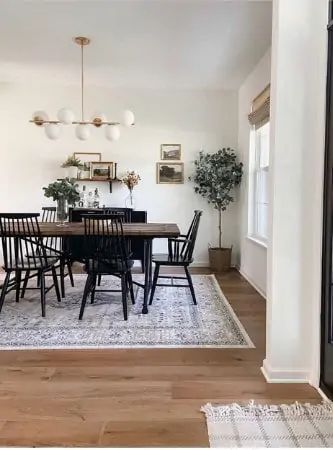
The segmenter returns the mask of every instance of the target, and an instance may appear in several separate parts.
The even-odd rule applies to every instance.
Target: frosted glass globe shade
[[[135,119],[134,113],[132,111],[128,110],[127,110],[123,112],[122,119],[122,124],[127,127],[134,125]]]
[[[81,140],[87,140],[90,136],[90,129],[88,125],[80,124],[78,124],[75,131],[76,135],[77,138]]]
[[[58,124],[50,123],[45,126],[45,133],[48,138],[52,140],[55,140],[59,138],[61,131],[61,126]]]
[[[120,131],[119,126],[115,125],[108,125],[110,126],[106,126],[105,133],[107,139],[111,141],[117,141],[120,137]]]
[[[67,108],[63,108],[58,111],[57,116],[58,120],[62,123],[68,125],[72,123],[75,119],[75,117],[73,111]]]

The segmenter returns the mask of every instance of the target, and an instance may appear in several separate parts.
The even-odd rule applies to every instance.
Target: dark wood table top
[[[181,234],[177,224],[157,223],[125,223],[123,226],[124,235],[130,237],[153,238],[160,238],[177,237]],[[40,222],[39,225],[42,236],[49,237],[84,236],[84,224],[81,222],[70,222],[66,223],[66,226],[60,226],[56,223],[46,223]],[[17,232],[17,236],[22,235],[22,232]]]

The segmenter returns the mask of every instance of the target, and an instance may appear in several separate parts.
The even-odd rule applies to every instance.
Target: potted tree
[[[218,211],[219,229],[219,247],[209,247],[209,256],[210,266],[212,270],[218,271],[229,270],[231,263],[231,258],[232,248],[226,248],[222,247],[222,214],[230,203],[234,201],[232,194],[233,189],[240,184],[243,171],[243,164],[237,161],[237,157],[234,150],[230,148],[224,148],[213,154],[200,152],[198,159],[194,161],[195,169],[194,175],[190,178],[195,184],[194,191],[203,196]]]
[[[71,179],[77,179],[78,177],[78,169],[80,169],[83,167],[82,163],[80,159],[76,158],[74,154],[69,156],[68,156],[67,160],[61,165],[62,168],[66,168],[67,170],[67,177]]]

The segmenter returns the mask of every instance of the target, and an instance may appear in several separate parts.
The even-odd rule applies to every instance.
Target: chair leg
[[[44,272],[41,272],[40,275],[40,287],[41,301],[42,317],[45,317],[46,313],[45,315],[45,276]]]
[[[101,284],[102,279],[102,275],[100,273],[98,276],[98,286],[102,285]]]
[[[59,287],[57,275],[55,267],[52,267],[52,274],[54,286],[55,289],[58,302],[61,302],[61,297]]]
[[[18,269],[15,272],[16,291],[16,300],[17,304],[19,302],[20,294],[20,287],[21,285],[22,271]]]
[[[67,260],[67,265],[68,273],[72,288],[73,286],[74,288],[74,280],[72,271],[71,262],[70,260]]]
[[[135,299],[133,287],[132,276],[131,272],[129,271],[127,274],[128,285],[130,294],[130,296],[132,304],[135,304]]]
[[[1,312],[7,290],[9,284],[10,278],[10,273],[8,272],[7,271],[4,283],[2,287],[2,289],[0,299],[0,312]]]
[[[21,292],[21,298],[24,298],[26,289],[28,284],[30,274],[30,270],[27,270],[25,276],[22,289]]]
[[[95,294],[97,278],[97,275],[93,275],[91,291],[91,304],[93,304],[95,299]],[[98,277],[100,276],[99,274]]]
[[[64,266],[65,264],[63,260],[61,260],[60,263],[60,279],[61,293],[61,297],[64,298],[65,296],[65,282],[64,284],[65,279],[65,275]]]
[[[141,264],[141,270],[143,274],[145,271],[144,259],[142,259],[140,260]]]
[[[153,280],[153,284],[152,285],[150,297],[149,304],[150,305],[152,304],[158,279],[159,274],[160,266],[161,265],[157,264],[156,263],[155,268]]]
[[[123,274],[121,278],[122,296],[122,298],[123,310],[124,319],[126,322],[128,317],[127,312],[127,290],[126,279],[126,275]]]
[[[88,276],[86,282],[82,299],[80,311],[79,316],[79,320],[82,320],[86,303],[87,298],[89,293],[92,281],[91,278],[93,276],[89,275]]]
[[[197,303],[194,288],[193,286],[191,274],[189,273],[188,266],[184,266],[184,268],[189,285],[193,301],[194,305],[197,305]]]

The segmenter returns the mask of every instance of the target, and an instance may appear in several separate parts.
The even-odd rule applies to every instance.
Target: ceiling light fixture
[[[105,127],[105,134],[106,138],[112,141],[118,140],[120,136],[120,124],[129,127],[134,125],[135,118],[133,112],[128,110],[124,111],[122,119],[120,122],[115,122],[106,120],[105,115],[101,114],[95,116],[89,121],[85,120],[84,109],[84,47],[90,43],[90,39],[86,37],[74,37],[73,41],[81,47],[81,120],[76,121],[73,111],[67,108],[61,108],[57,114],[57,120],[50,120],[48,114],[44,111],[36,111],[33,115],[31,122],[38,126],[44,127],[47,137],[52,140],[55,140],[59,138],[61,133],[62,125],[76,125],[75,134],[78,139],[82,140],[86,140],[89,138],[91,130],[90,125],[97,127]]]

